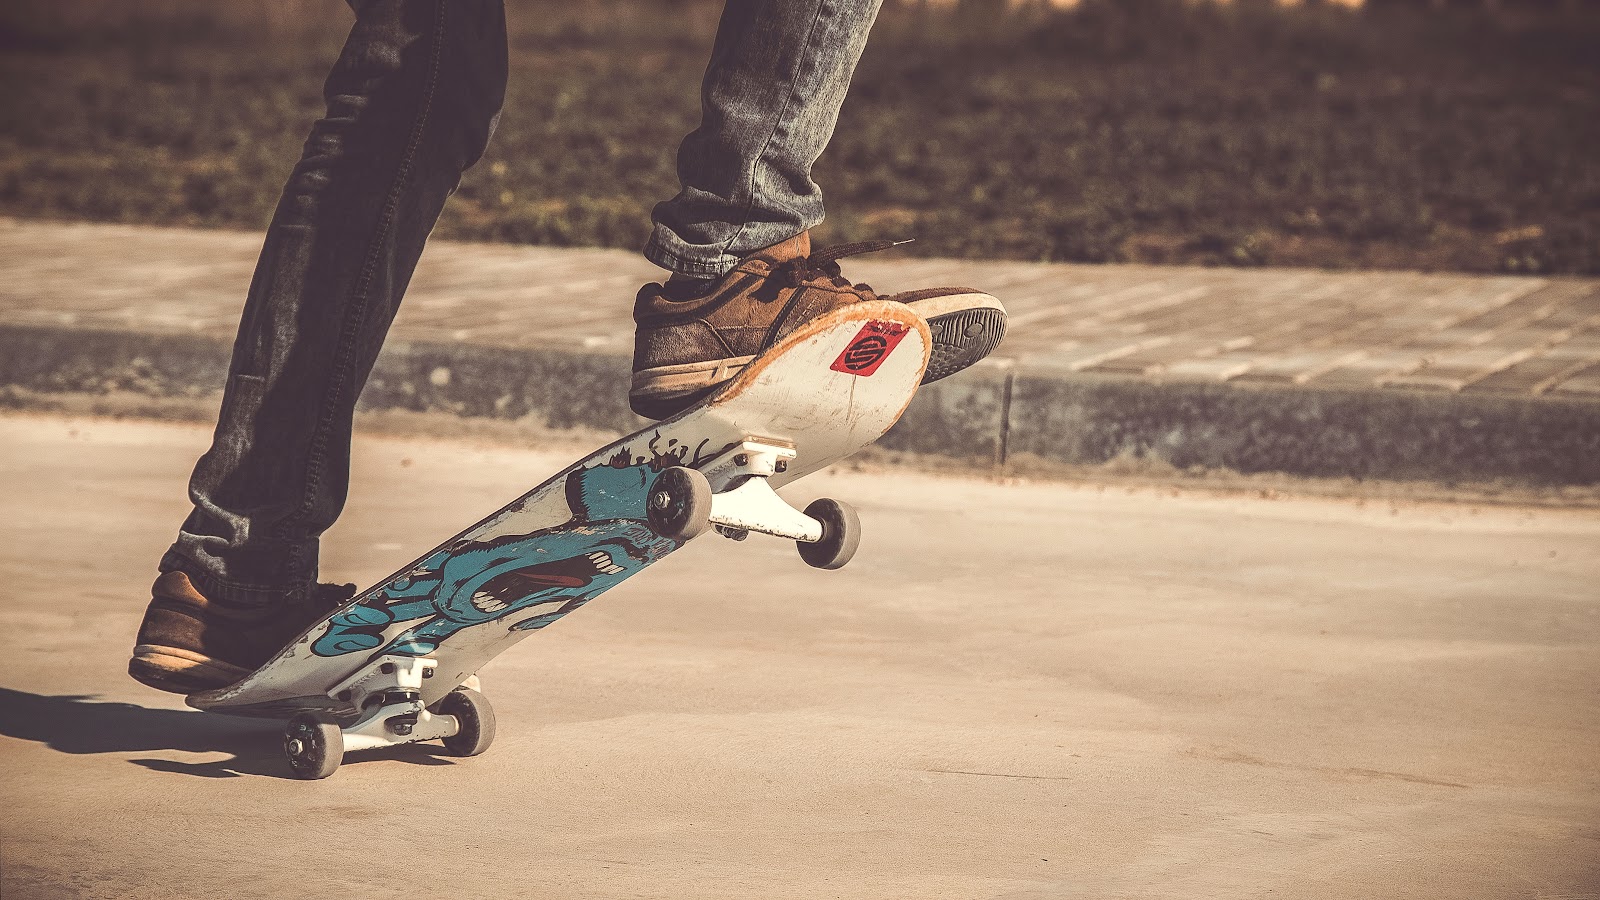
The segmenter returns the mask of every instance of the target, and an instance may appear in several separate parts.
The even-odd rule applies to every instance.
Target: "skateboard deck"
[[[307,756],[319,741],[334,744],[332,767],[345,749],[445,738],[446,746],[481,753],[494,722],[481,695],[458,687],[494,657],[669,554],[709,527],[740,540],[752,530],[796,540],[806,561],[831,569],[847,560],[860,533],[852,512],[834,501],[820,501],[801,514],[771,491],[875,442],[899,419],[919,385],[931,347],[928,325],[904,304],[873,300],[848,306],[809,322],[754,359],[719,391],[687,410],[599,449],[398,571],[314,624],[272,659],[234,685],[188,696],[193,708],[233,715],[291,719],[286,747],[299,775],[324,778],[333,768]]]

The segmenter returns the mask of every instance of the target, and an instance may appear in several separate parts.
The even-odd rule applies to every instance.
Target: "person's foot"
[[[164,691],[187,694],[231,685],[259,667],[319,618],[346,602],[355,592],[355,585],[319,585],[309,600],[270,607],[244,607],[225,605],[202,596],[185,573],[174,571],[161,574],[152,586],[152,599],[146,611],[128,667],[129,675],[143,684]]]
[[[842,306],[866,300],[885,299],[908,303],[928,320],[935,343],[923,383],[948,376],[975,363],[993,350],[1005,333],[1005,311],[997,299],[983,292],[965,288],[931,288],[880,297],[866,284],[853,284],[842,276],[837,259],[894,246],[886,241],[847,244],[811,252],[808,231],[749,256],[723,277],[698,282],[675,277],[664,284],[649,284],[640,290],[635,306],[636,337],[630,405],[636,414],[660,420],[688,408],[734,376],[758,354],[806,322]]]

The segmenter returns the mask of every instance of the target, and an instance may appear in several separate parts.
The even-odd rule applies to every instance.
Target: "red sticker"
[[[908,326],[896,322],[872,320],[868,322],[830,367],[831,370],[864,377],[873,375],[895,347],[904,337],[909,330]]]

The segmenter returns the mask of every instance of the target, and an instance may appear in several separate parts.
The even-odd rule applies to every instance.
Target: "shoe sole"
[[[664,419],[694,404],[737,375],[755,356],[742,356],[691,364],[656,367],[635,373],[632,379],[629,397],[630,408],[638,415],[653,419]]]
[[[986,294],[973,292],[941,296],[908,302],[908,306],[918,311],[928,322],[932,336],[932,348],[929,362],[921,383],[925,384],[942,379],[965,369],[986,357],[997,347],[1005,335],[1007,322],[1006,314],[998,299]]]
[[[163,691],[185,694],[227,686],[236,682],[249,674],[250,670],[179,648],[138,644],[129,663],[128,674],[142,684]]]

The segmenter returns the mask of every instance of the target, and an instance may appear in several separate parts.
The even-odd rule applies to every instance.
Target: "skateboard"
[[[693,407],[597,450],[329,613],[266,663],[233,685],[191,695],[186,702],[206,712],[287,720],[283,749],[295,776],[314,779],[332,775],[347,751],[437,740],[454,756],[484,753],[494,738],[496,718],[474,674],[490,660],[706,532],[742,541],[752,532],[794,540],[805,563],[828,570],[848,563],[860,540],[860,523],[850,505],[821,498],[800,511],[773,490],[850,455],[881,437],[905,411],[928,363],[931,344],[928,326],[916,312],[897,302],[870,301],[848,305],[804,325],[749,362],[722,388]]]

